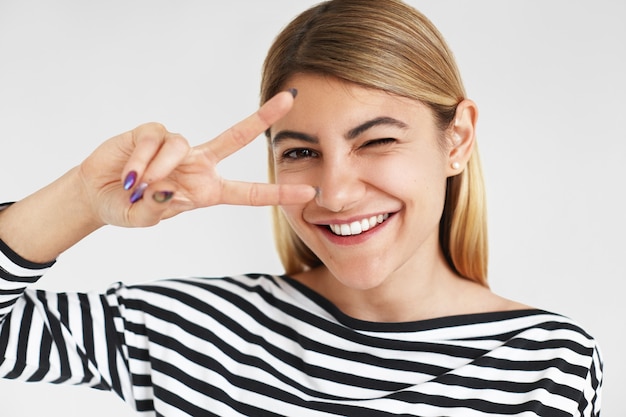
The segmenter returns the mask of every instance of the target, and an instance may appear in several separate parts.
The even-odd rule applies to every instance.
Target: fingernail
[[[136,181],[137,177],[137,172],[135,171],[130,171],[127,175],[124,181],[124,190],[129,190],[132,188]]]
[[[168,201],[173,197],[174,193],[170,191],[158,191],[153,194],[153,200],[157,202],[158,203],[164,203]]]
[[[293,98],[296,98],[298,93],[298,90],[295,88],[291,88],[287,90],[292,94]]]
[[[148,183],[142,183],[138,185],[138,186],[133,192],[130,197],[130,200],[131,204],[136,202],[138,201],[142,198],[146,188],[148,187]]]

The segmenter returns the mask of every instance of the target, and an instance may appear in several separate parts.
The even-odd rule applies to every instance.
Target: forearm
[[[120,318],[119,296],[116,291],[122,288],[121,283],[108,290],[106,295],[94,292],[84,293],[63,292],[57,293],[40,290],[27,290],[27,286],[35,282],[52,267],[53,263],[37,264],[22,258],[0,240],[0,378],[32,382],[48,382],[58,384],[84,385],[101,389],[112,390],[127,401],[133,399],[128,368],[128,358],[123,354],[129,350],[122,345],[125,320]]]
[[[47,262],[56,258],[61,253],[101,226],[92,214],[88,201],[84,196],[83,189],[78,173],[78,168],[74,168],[53,183],[0,212],[0,238],[21,257],[33,262]]]

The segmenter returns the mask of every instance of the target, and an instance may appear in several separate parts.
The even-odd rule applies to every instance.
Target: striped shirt
[[[18,380],[83,385],[116,393],[143,416],[458,416],[599,416],[602,379],[602,363],[595,340],[568,318],[541,310],[531,310],[462,315],[405,323],[376,323],[357,320],[341,313],[325,299],[288,277],[253,274],[235,277],[171,279],[142,285],[113,284],[105,293],[57,293],[26,289],[53,265],[26,262],[0,241],[0,376]]]

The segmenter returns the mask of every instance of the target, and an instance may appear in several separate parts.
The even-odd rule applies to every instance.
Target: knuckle
[[[170,146],[174,149],[184,151],[190,150],[190,146],[188,142],[182,135],[178,134],[172,134],[168,139],[168,146]]]
[[[259,189],[258,184],[251,184],[248,194],[248,198],[250,205],[254,206],[258,206],[259,204]]]
[[[141,125],[133,130],[133,135],[137,143],[155,144],[160,142],[164,135],[166,131],[163,125],[153,122]]]
[[[165,126],[157,122],[149,122],[138,127],[133,131],[137,142],[141,142],[151,144],[155,144],[160,142],[163,138],[167,132]]]
[[[251,142],[254,138],[251,133],[250,130],[242,126],[233,126],[230,130],[231,138],[235,143],[238,147],[242,147],[246,145]]]
[[[144,129],[159,133],[163,133],[167,132],[167,131],[166,127],[162,124],[158,122],[149,122],[142,125]]]
[[[140,144],[147,147],[146,149],[156,148],[161,145],[161,140],[159,136],[152,134],[147,133],[142,135],[138,137],[138,144]]]
[[[277,188],[277,204],[280,204],[286,201],[286,192],[285,187],[279,186]]]

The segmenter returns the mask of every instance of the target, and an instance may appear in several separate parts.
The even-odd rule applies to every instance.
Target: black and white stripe
[[[19,380],[77,384],[114,391],[139,411],[139,415],[154,416],[335,416],[339,415],[362,416],[416,415],[423,416],[599,416],[602,363],[595,341],[571,320],[558,315],[536,310],[457,316],[411,323],[369,323],[346,317],[321,297],[287,277],[252,275],[214,279],[203,278],[159,281],[148,285],[125,286],[117,283],[104,294],[61,294],[23,289],[52,266],[26,263],[0,243],[0,311],[4,316],[0,331],[0,376]]]

